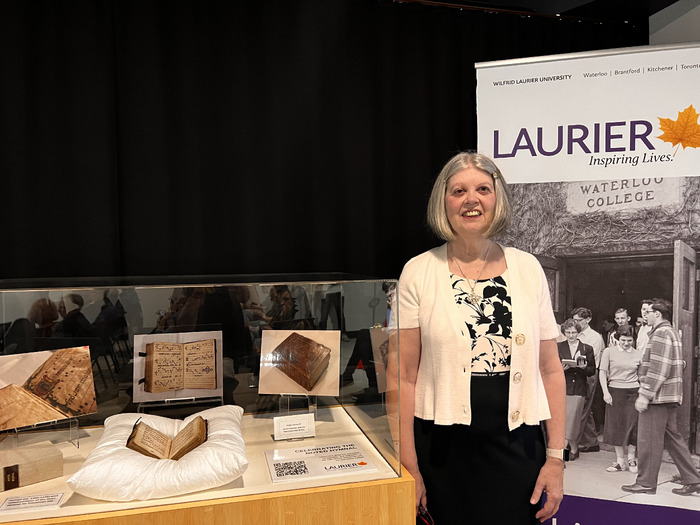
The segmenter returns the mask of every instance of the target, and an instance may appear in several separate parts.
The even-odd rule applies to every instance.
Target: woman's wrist
[[[549,440],[546,445],[546,449],[563,449],[567,448],[565,444],[565,440],[563,438],[561,441],[555,440]]]
[[[545,463],[556,464],[562,466],[564,469],[566,465],[565,460],[560,458],[551,456],[547,456],[546,459]]]
[[[412,473],[418,471],[418,465],[417,458],[402,458],[401,461],[402,466]]]

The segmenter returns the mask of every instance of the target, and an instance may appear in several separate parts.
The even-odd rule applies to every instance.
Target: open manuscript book
[[[127,447],[143,454],[158,459],[168,459],[177,460],[203,443],[207,440],[207,421],[199,415],[180,431],[175,437],[171,438],[140,420],[137,421],[126,443]]]

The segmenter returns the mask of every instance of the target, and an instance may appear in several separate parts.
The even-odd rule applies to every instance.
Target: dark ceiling
[[[501,11],[513,12],[533,16],[557,16],[582,19],[594,20],[602,22],[633,23],[647,22],[650,16],[677,2],[678,0],[514,0],[484,1],[454,0],[397,0],[399,1],[448,6],[459,8],[491,9]]]

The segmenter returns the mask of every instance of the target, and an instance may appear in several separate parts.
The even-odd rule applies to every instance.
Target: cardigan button
[[[522,375],[520,372],[516,372],[513,376],[513,382],[517,384],[518,383],[520,383],[522,379]]]
[[[518,420],[520,416],[520,412],[517,410],[511,414],[511,417],[512,421],[516,421]]]
[[[517,345],[521,346],[524,345],[526,339],[524,335],[522,334],[517,334],[515,337],[515,341]]]

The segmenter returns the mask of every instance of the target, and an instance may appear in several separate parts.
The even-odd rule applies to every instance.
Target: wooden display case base
[[[238,525],[281,525],[310,524],[326,525],[375,524],[398,525],[414,523],[414,480],[403,468],[401,478],[389,464],[342,407],[328,407],[316,412],[317,437],[291,442],[273,440],[273,415],[244,415],[241,425],[249,467],[241,477],[222,487],[160,499],[124,502],[98,501],[71,491],[65,481],[79,469],[102,435],[103,427],[83,428],[80,449],[69,442],[57,443],[64,456],[64,476],[2,493],[3,497],[18,497],[63,493],[67,496],[60,508],[30,509],[23,511],[0,511],[0,524],[45,525],[85,524],[92,525]],[[303,446],[336,444],[348,441],[357,442],[377,470],[371,472],[272,483],[265,453],[270,450]],[[36,432],[26,438],[44,441],[51,438],[51,433]],[[373,436],[374,442],[387,443],[388,436],[378,434]],[[2,442],[0,450],[13,444]]]
[[[58,517],[11,522],[15,525],[57,525],[73,523],[84,525],[189,525],[197,523],[209,525],[322,525],[361,524],[408,525],[415,523],[414,506],[414,481],[404,468],[402,477],[389,479],[254,495],[218,499],[74,516]]]

